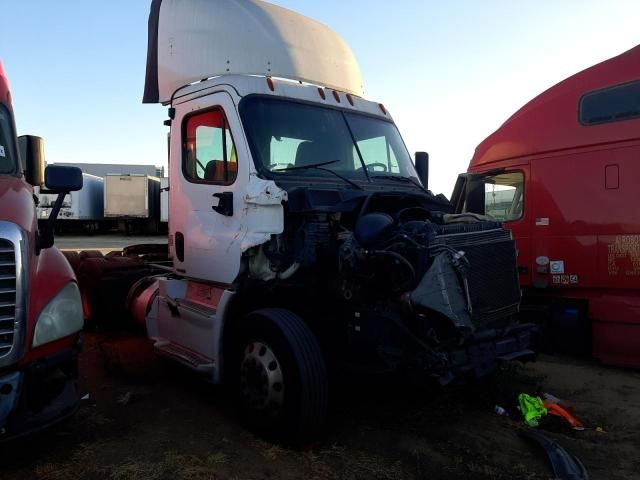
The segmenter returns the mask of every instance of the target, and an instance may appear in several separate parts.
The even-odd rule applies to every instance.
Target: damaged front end
[[[441,384],[469,374],[480,378],[494,372],[499,361],[530,358],[535,354],[528,349],[531,325],[517,325],[515,318],[520,301],[515,244],[509,231],[504,229],[500,223],[488,220],[478,220],[471,223],[459,223],[456,216],[429,213],[420,209],[402,211],[396,218],[388,214],[373,213],[363,216],[357,223],[353,238],[342,248],[343,270],[350,279],[348,283],[367,284],[367,290],[378,290],[374,297],[367,298],[363,303],[370,304],[384,295],[379,286],[387,284],[386,292],[394,294],[388,297],[391,313],[385,320],[367,309],[355,312],[351,337],[355,343],[370,329],[369,318],[374,318],[375,329],[382,329],[379,352],[388,364],[430,372]]]
[[[500,223],[484,218],[458,217],[435,210],[434,199],[419,194],[350,192],[318,195],[309,189],[296,189],[290,193],[284,233],[247,255],[249,276],[267,287],[269,299],[296,299],[293,308],[310,320],[328,350],[350,363],[377,365],[386,370],[405,370],[426,375],[442,385],[466,376],[483,377],[494,373],[500,360],[530,359],[535,354],[529,349],[530,325],[519,325],[515,318],[520,300],[515,244],[510,233]]]

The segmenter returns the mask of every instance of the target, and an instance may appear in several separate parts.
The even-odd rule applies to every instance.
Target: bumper
[[[441,375],[440,383],[448,383],[457,378],[482,378],[490,375],[496,371],[500,363],[513,360],[526,361],[533,360],[536,356],[535,352],[529,349],[532,333],[536,330],[532,324],[523,324],[512,327],[506,332],[495,330],[484,331],[480,334],[468,345],[448,353],[448,359],[446,371]]]
[[[0,441],[19,436],[47,427],[75,413],[79,404],[79,398],[77,386],[77,348],[62,351],[23,367],[19,370],[0,374]]]
[[[447,349],[432,349],[396,323],[396,328],[388,331],[388,336],[395,339],[394,345],[378,346],[378,352],[386,364],[396,369],[401,369],[416,373],[421,376],[425,375],[430,379],[441,385],[445,385],[458,381],[468,381],[489,376],[495,372],[501,363],[514,360],[523,361],[535,360],[536,354],[530,348],[531,338],[537,328],[532,324],[515,324],[507,328],[485,330],[477,333],[463,344]]]

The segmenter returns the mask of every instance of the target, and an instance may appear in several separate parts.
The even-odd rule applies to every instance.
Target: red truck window
[[[183,170],[185,177],[189,180],[197,183],[232,184],[237,176],[237,158],[236,151],[228,123],[222,109],[218,107],[209,110],[191,115],[185,119],[183,131]]]
[[[11,120],[9,112],[3,105],[0,105],[0,174],[15,174],[17,170],[16,165],[16,159],[14,153],[14,141],[12,135],[13,131],[12,130]]]
[[[524,210],[524,176],[522,172],[510,172],[484,178],[485,188],[485,214],[489,215],[498,220],[507,222],[516,220],[522,217]]]
[[[592,125],[627,120],[640,117],[640,81],[635,81],[629,83],[618,85],[586,94],[580,99],[580,122],[584,125]]]

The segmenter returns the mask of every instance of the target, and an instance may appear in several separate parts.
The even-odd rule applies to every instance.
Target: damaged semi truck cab
[[[52,229],[38,230],[33,187],[46,184],[49,189],[61,193],[60,204],[65,194],[81,186],[81,171],[70,167],[48,167],[45,171],[42,138],[26,136],[17,140],[8,83],[0,62],[0,441],[13,436],[44,427],[74,412],[78,402],[76,383],[77,377],[77,354],[79,335],[83,322],[80,295],[73,272],[64,257],[53,245]],[[56,218],[52,214],[50,228]]]
[[[528,357],[529,328],[513,322],[520,298],[514,242],[500,223],[451,214],[449,201],[426,190],[427,155],[418,153],[415,166],[389,113],[383,105],[363,99],[361,73],[347,44],[327,27],[301,15],[264,2],[182,1],[154,1],[149,22],[149,49],[144,102],[170,106],[169,244],[175,272],[139,283],[131,295],[134,314],[145,321],[157,352],[204,374],[213,383],[229,377],[237,385],[241,404],[252,425],[293,433],[307,432],[321,425],[327,408],[327,371],[344,363],[390,370],[401,369],[421,374],[443,384],[471,375],[481,377],[492,373],[500,360]]]

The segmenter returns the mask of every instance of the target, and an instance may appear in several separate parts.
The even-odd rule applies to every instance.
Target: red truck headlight
[[[59,293],[51,300],[41,312],[36,324],[32,345],[34,348],[68,336],[80,331],[82,329],[84,320],[81,296],[77,284],[72,282],[61,289]]]

